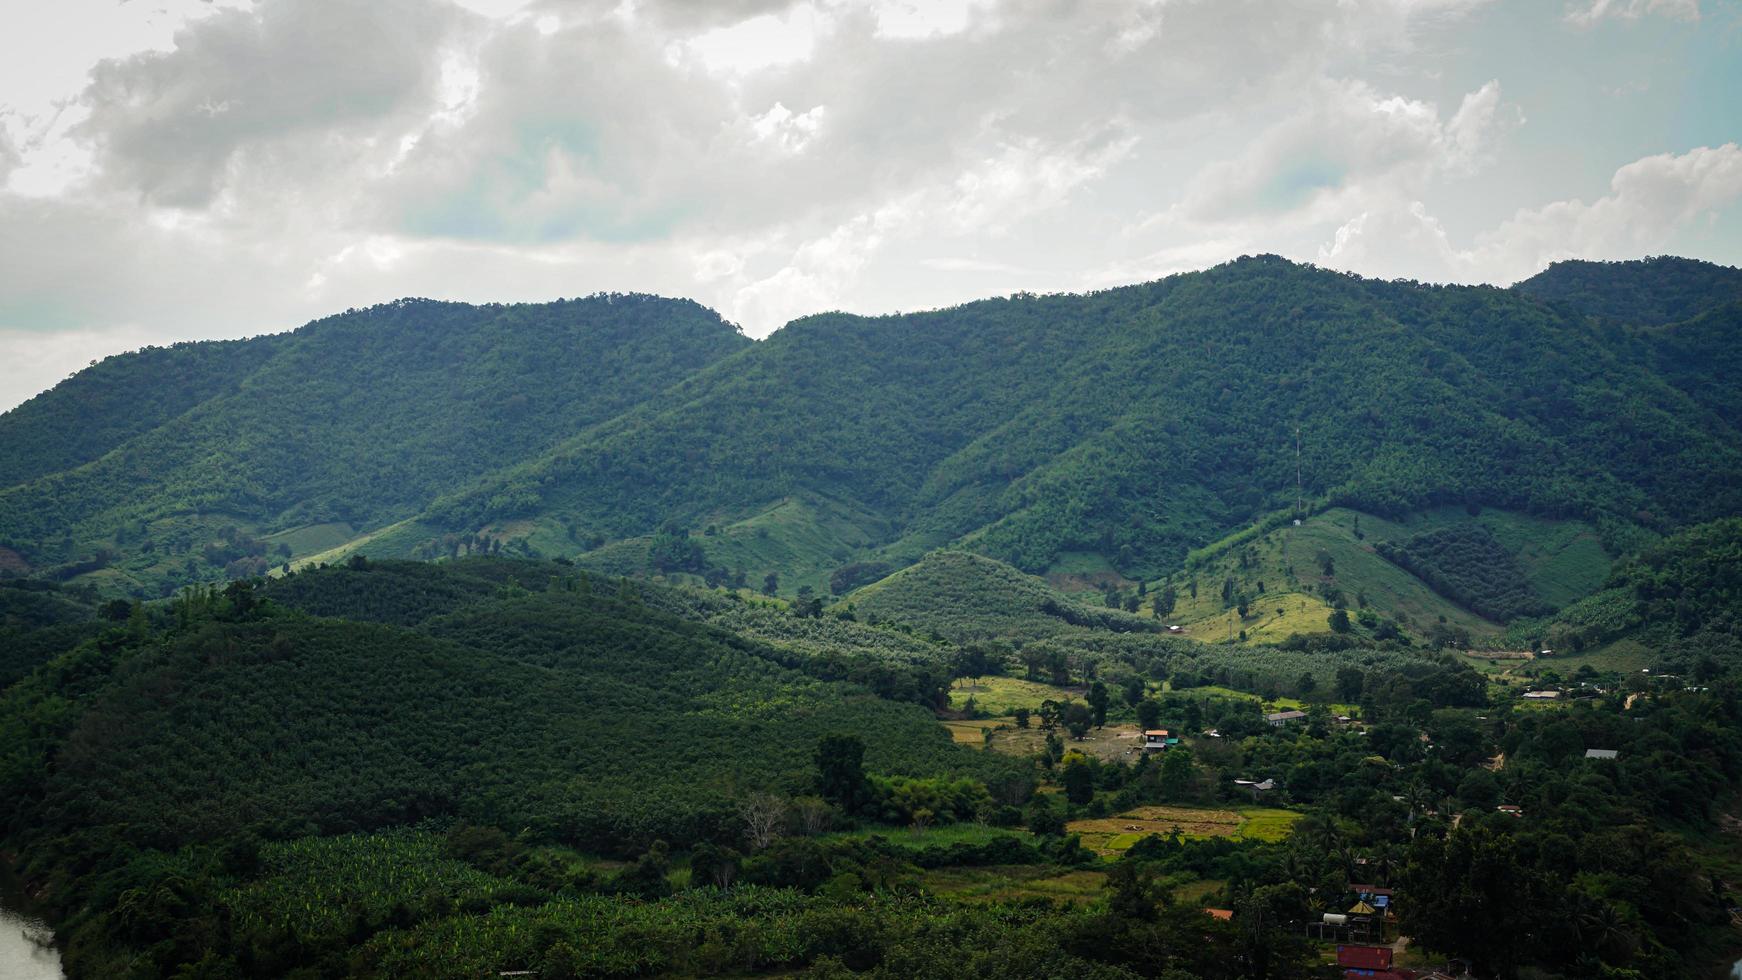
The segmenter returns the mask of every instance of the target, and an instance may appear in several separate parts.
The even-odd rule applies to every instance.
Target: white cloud
[[[1206,167],[1188,185],[1177,216],[1199,223],[1239,220],[1255,214],[1283,214],[1319,207],[1343,207],[1342,199],[1381,191],[1408,196],[1439,176],[1471,174],[1487,160],[1498,137],[1521,122],[1521,112],[1502,103],[1499,82],[1491,81],[1464,97],[1458,110],[1446,122],[1433,104],[1382,93],[1362,81],[1324,82],[1305,102],[1304,110],[1264,131],[1240,156]]]
[[[1660,15],[1673,19],[1692,22],[1700,19],[1701,14],[1699,0],[1585,0],[1568,4],[1565,17],[1569,22],[1582,26],[1590,26],[1606,18],[1637,20],[1645,16]]]
[[[808,59],[815,49],[818,34],[828,28],[829,19],[809,3],[801,3],[781,13],[764,13],[731,25],[714,28],[694,37],[672,42],[667,54],[675,64],[694,60],[710,72],[727,75],[739,75]]]
[[[1364,212],[1342,225],[1317,257],[1322,264],[1372,274],[1444,281],[1509,283],[1530,276],[1555,261],[1571,258],[1602,259],[1634,258],[1662,250],[1676,232],[1702,219],[1713,218],[1742,201],[1742,149],[1733,143],[1715,147],[1700,147],[1679,155],[1663,154],[1643,158],[1618,169],[1610,182],[1609,193],[1589,203],[1574,198],[1520,211],[1464,248],[1455,247],[1444,227],[1420,202]]]

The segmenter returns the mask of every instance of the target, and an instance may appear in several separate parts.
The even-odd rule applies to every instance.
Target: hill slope
[[[1556,262],[1542,272],[1513,286],[1515,290],[1585,314],[1632,325],[1655,326],[1686,320],[1723,305],[1742,301],[1742,269],[1671,256],[1660,256],[1638,261],[1604,262],[1578,260]]]
[[[545,458],[505,472],[442,502],[426,516],[432,525],[461,529],[539,518],[579,524],[609,538],[647,532],[662,521],[696,525],[753,512],[796,492],[826,493],[885,516],[896,528],[882,552],[903,561],[952,540],[1036,572],[1068,551],[1097,551],[1125,572],[1176,568],[1186,552],[1294,500],[1296,430],[1307,494],[1388,515],[1455,501],[1672,526],[1742,508],[1735,429],[1640,363],[1634,343],[1516,292],[1370,282],[1265,257],[1102,294],[995,299],[939,312],[870,319],[831,315],[797,321],[740,359],[704,370],[657,401],[565,442]]]
[[[1727,370],[1741,347],[1727,300],[1733,270],[1656,260],[1559,271],[1514,290],[1376,282],[1259,256],[1157,282],[1085,295],[1016,296],[927,313],[871,318],[834,314],[805,318],[754,345],[695,304],[615,296],[536,307],[474,307],[413,301],[332,318],[299,331],[242,382],[90,462],[0,492],[0,542],[50,574],[132,591],[260,569],[292,557],[460,555],[483,547],[580,556],[599,569],[646,572],[656,537],[686,533],[701,549],[684,571],[819,589],[843,565],[903,567],[938,546],[963,547],[1037,574],[1086,556],[1130,580],[1179,570],[1189,552],[1294,505],[1298,489],[1310,501],[1397,519],[1445,504],[1473,504],[1594,523],[1612,544],[1742,511],[1742,435]],[[1621,312],[1647,318],[1705,309],[1705,317],[1672,326],[1629,327],[1587,315],[1565,298],[1604,276],[1619,284],[1591,295],[1627,296],[1658,282],[1667,298]]]
[[[162,425],[120,441],[101,457],[0,493],[0,534],[37,567],[85,559],[96,549],[121,555],[120,581],[141,586],[211,577],[226,564],[246,558],[275,562],[282,552],[261,545],[258,535],[333,522],[363,530],[406,518],[436,496],[648,399],[693,371],[750,343],[732,327],[696,304],[641,296],[602,296],[535,306],[482,306],[409,300],[328,318],[291,333],[218,348],[235,361],[225,383]],[[53,438],[65,413],[49,410],[98,384],[81,376],[3,418],[5,444],[28,447]],[[207,356],[207,347],[194,345],[166,351],[154,361],[194,361]],[[128,389],[142,399],[154,386],[142,380]],[[103,377],[120,372],[106,363],[92,370]],[[96,442],[66,462],[103,448]]]

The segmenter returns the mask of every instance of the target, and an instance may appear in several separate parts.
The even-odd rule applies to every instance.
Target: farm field
[[[938,896],[964,902],[1005,902],[1039,899],[1053,900],[1082,905],[1098,901],[1104,889],[1106,874],[1098,870],[1061,870],[1047,865],[1015,865],[972,868],[947,868],[930,871],[925,876],[925,887]]]
[[[920,831],[883,826],[835,832],[819,835],[818,840],[867,839],[873,837],[882,837],[894,845],[915,850],[930,847],[947,847],[954,844],[982,845],[1001,838],[1014,837],[1024,841],[1033,840],[1033,834],[1019,828],[1002,828],[974,822],[960,822],[934,825]]]
[[[1275,841],[1285,838],[1299,814],[1292,811],[1268,808],[1210,809],[1180,806],[1145,806],[1111,817],[1072,821],[1066,826],[1070,832],[1080,834],[1085,847],[1105,856],[1116,856],[1147,835],[1169,835],[1177,828],[1185,838],[1231,837]]]
[[[1293,710],[1305,710],[1313,703],[1286,696],[1264,698],[1257,694],[1216,685],[1207,685],[1175,690],[1169,681],[1163,685],[1163,692],[1176,695],[1245,700],[1262,702],[1263,709],[1267,712]],[[1324,705],[1334,715],[1360,716],[1359,705],[1330,702]]]

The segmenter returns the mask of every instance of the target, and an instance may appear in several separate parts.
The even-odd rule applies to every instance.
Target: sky
[[[1742,0],[405,0],[11,0],[0,40],[0,410],[20,403],[98,358],[147,345],[278,332],[330,313],[408,296],[479,301],[537,301],[616,290],[694,297],[759,338],[810,312],[907,312],[1015,292],[1079,291],[1138,282],[1263,252],[1376,277],[1511,284],[1562,258],[1624,259],[1669,252],[1742,266]]]

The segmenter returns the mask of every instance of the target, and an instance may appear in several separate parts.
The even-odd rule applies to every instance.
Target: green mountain
[[[1297,466],[1305,498],[1399,516],[1444,503],[1479,503],[1545,515],[1663,528],[1731,512],[1740,505],[1735,427],[1649,365],[1665,338],[1601,326],[1516,292],[1373,282],[1260,257],[1152,284],[1082,296],[1014,297],[925,314],[865,319],[836,314],[797,321],[742,357],[705,369],[661,398],[438,503],[424,518],[432,527],[460,529],[555,522],[609,538],[739,519],[793,496],[820,494],[883,518],[892,529],[874,553],[901,563],[951,541],[1038,573],[1072,552],[1096,552],[1126,575],[1171,571],[1195,548],[1295,502]]]
[[[1675,260],[1557,266],[1512,290],[1379,282],[1259,256],[1158,282],[1082,295],[1016,296],[910,316],[809,316],[754,344],[694,303],[611,296],[540,306],[470,306],[410,301],[334,317],[285,336],[241,343],[272,346],[257,366],[176,416],[126,438],[131,421],[0,494],[0,564],[135,594],[348,554],[429,558],[492,550],[569,557],[598,570],[762,584],[773,573],[778,591],[850,589],[948,544],[1055,578],[1081,570],[1125,584],[1179,572],[1192,551],[1290,512],[1340,506],[1398,522],[1446,505],[1481,506],[1594,526],[1611,556],[1651,535],[1742,511],[1742,447],[1732,366],[1738,357],[1733,269]],[[49,442],[81,387],[116,387],[122,370],[107,363],[0,419],[0,443]],[[1520,591],[1503,608],[1453,598],[1479,615],[1517,616],[1542,610]]]
[[[31,447],[58,441],[100,410],[104,421],[128,416],[134,397],[163,423],[131,435],[128,422],[116,421],[60,456],[32,456],[37,470],[56,469],[0,492],[0,542],[22,554],[32,567],[95,576],[106,587],[153,591],[160,584],[257,573],[295,554],[406,518],[436,497],[645,401],[685,375],[750,344],[732,327],[696,304],[641,296],[606,295],[542,305],[481,306],[408,300],[330,317],[287,335],[221,345],[190,345],[109,360],[0,418],[0,442],[11,455],[30,456]],[[174,405],[156,406],[157,391],[183,374],[193,380]]]

